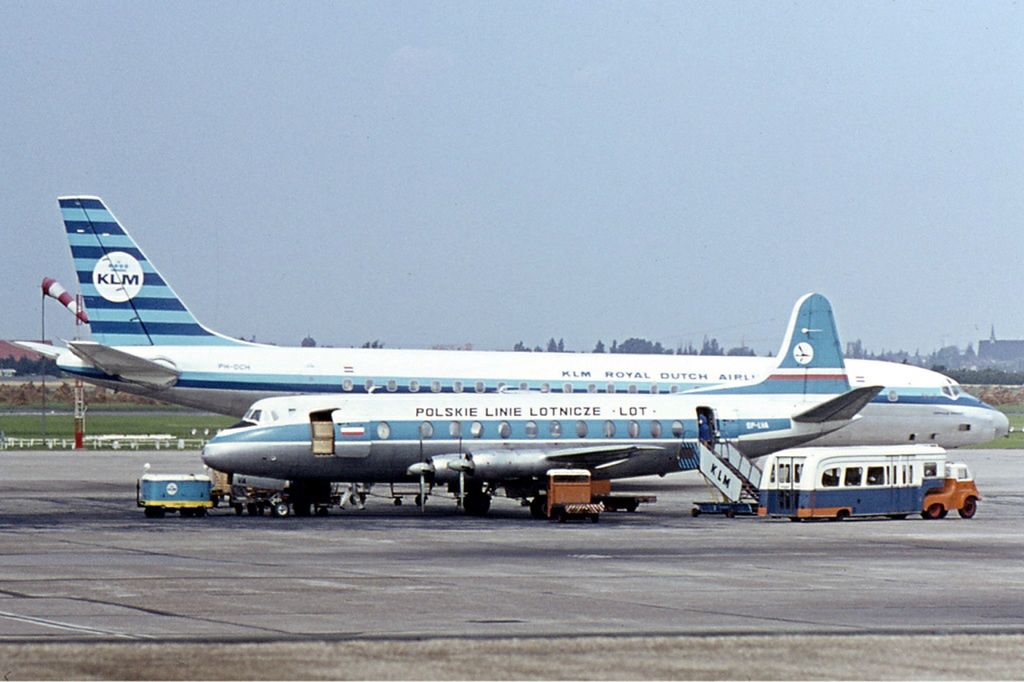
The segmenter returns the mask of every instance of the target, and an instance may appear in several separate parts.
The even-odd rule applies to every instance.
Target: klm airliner
[[[87,196],[61,197],[58,201],[90,323],[91,341],[68,341],[65,349],[24,342],[20,344],[55,358],[61,370],[96,385],[234,416],[242,415],[254,401],[265,397],[318,393],[364,394],[369,393],[491,393],[510,389],[565,393],[676,393],[716,385],[742,384],[766,376],[773,366],[773,358],[747,357],[500,352],[278,347],[245,342],[210,330],[198,321],[100,198]],[[1007,417],[965,392],[947,376],[912,366],[865,360],[849,360],[847,366],[853,386],[883,385],[885,389],[862,412],[863,420],[814,442],[823,445],[869,445],[914,442],[935,443],[948,448],[984,442],[1008,433]]]

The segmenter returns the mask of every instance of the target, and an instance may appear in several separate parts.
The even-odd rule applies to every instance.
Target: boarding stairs
[[[727,440],[719,440],[710,448],[707,443],[700,442],[696,444],[699,454],[699,470],[708,482],[716,488],[731,502],[757,502],[762,473],[755,463],[743,455]]]

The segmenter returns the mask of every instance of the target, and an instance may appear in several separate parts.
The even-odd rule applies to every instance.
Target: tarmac
[[[222,507],[204,518],[146,519],[135,503],[135,482],[149,461],[155,474],[201,472],[198,452],[0,452],[0,673],[7,679],[502,679],[515,678],[620,679],[656,678],[747,679],[839,678],[898,679],[1024,678],[1024,453],[971,449],[950,453],[971,465],[983,498],[976,518],[796,522],[689,514],[693,501],[711,499],[711,492],[693,472],[619,482],[615,490],[657,494],[658,502],[635,513],[606,513],[598,524],[536,522],[519,502],[497,497],[487,518],[465,517],[450,500],[431,498],[424,513],[408,504],[396,508],[379,485],[363,510],[334,510],[324,518],[241,517]]]

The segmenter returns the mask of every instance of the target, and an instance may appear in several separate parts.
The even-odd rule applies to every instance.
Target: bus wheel
[[[547,496],[538,494],[530,501],[530,511],[531,517],[538,520],[547,518]]]
[[[840,509],[836,514],[835,519],[838,521],[842,521],[849,517],[850,513],[847,509]]]
[[[927,519],[939,519],[945,517],[945,510],[942,504],[937,502],[930,505],[922,514],[923,517]]]
[[[960,517],[967,519],[973,518],[977,510],[977,498],[972,496],[967,498],[964,502],[963,506],[958,510]]]
[[[735,518],[736,514],[735,510],[731,509],[727,509],[724,513],[725,517],[730,519]]]
[[[701,513],[700,509],[695,507],[691,509],[691,516],[696,517],[698,517]]]

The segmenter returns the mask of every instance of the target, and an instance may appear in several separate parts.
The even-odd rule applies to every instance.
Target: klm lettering
[[[132,286],[141,284],[141,276],[137,274],[103,273],[96,273],[96,283],[103,285]]]

